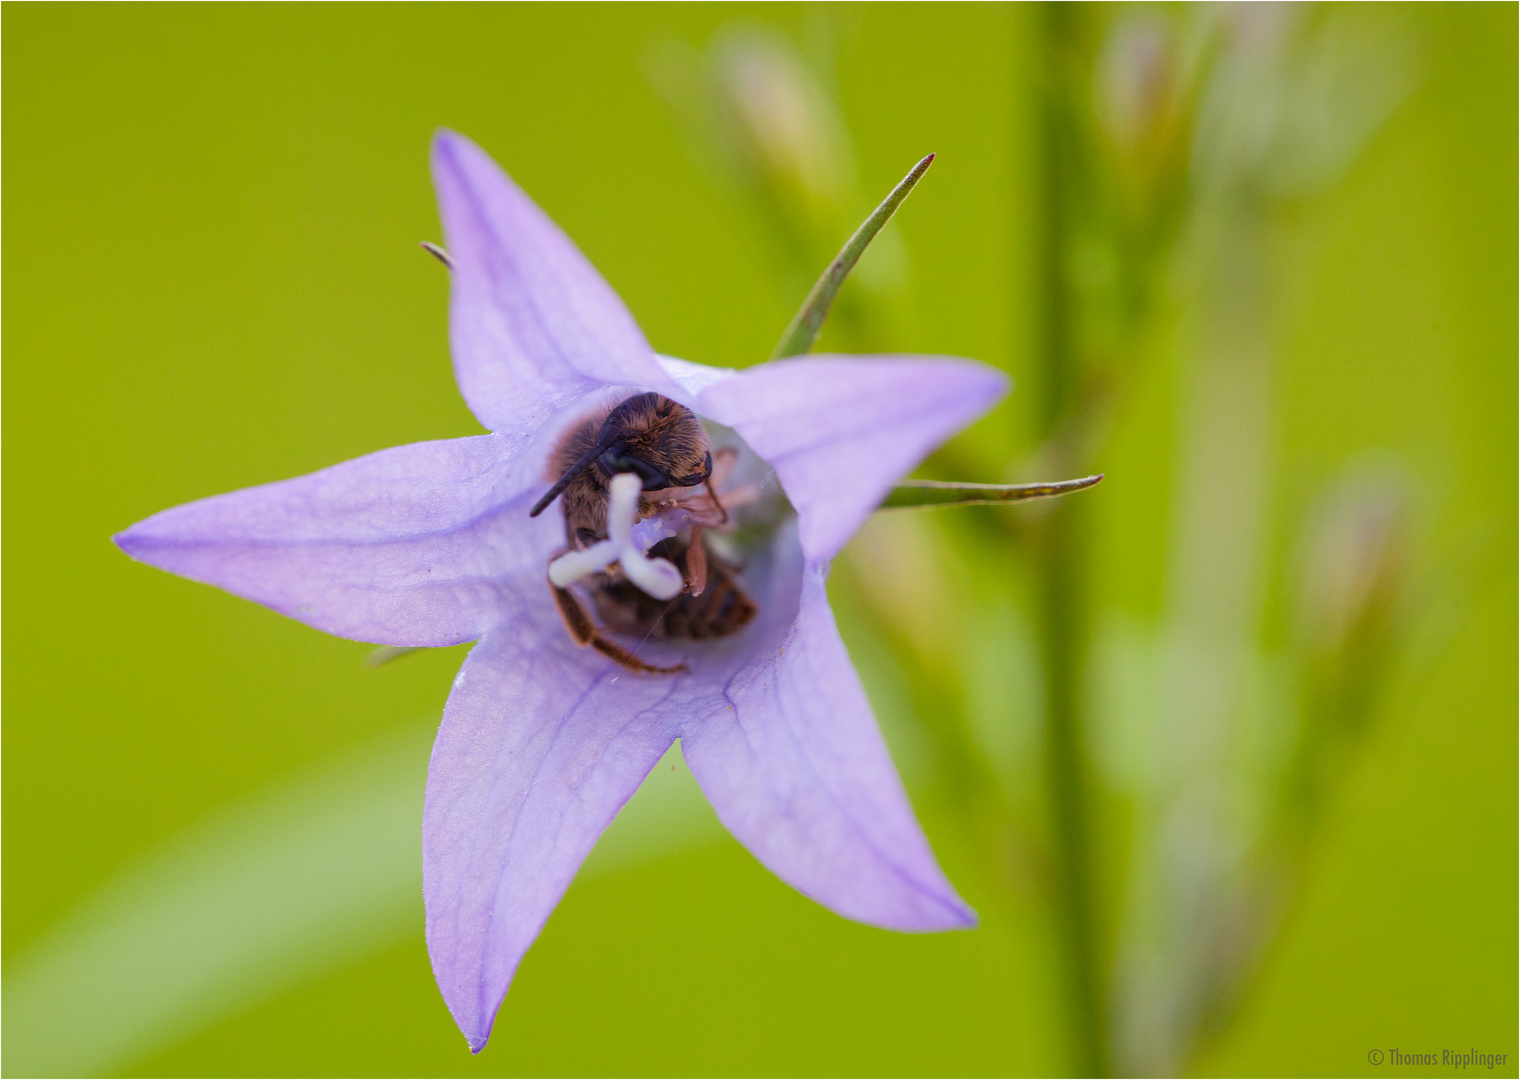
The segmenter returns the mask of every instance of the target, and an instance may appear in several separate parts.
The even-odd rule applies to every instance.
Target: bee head
[[[648,392],[631,397],[614,408],[602,425],[597,444],[601,449],[595,460],[604,481],[620,473],[631,472],[639,476],[644,490],[649,491],[672,487],[691,487],[705,482],[711,470],[711,460],[706,433],[688,408],[659,394]]]
[[[611,477],[625,472],[639,476],[644,491],[651,491],[674,487],[694,487],[708,481],[713,465],[707,434],[691,410],[659,394],[648,392],[624,400],[607,416],[592,447],[563,474],[529,513],[535,517],[574,479],[589,468],[604,487]]]
[[[671,466],[663,461],[664,468],[639,453],[626,442],[621,440],[610,447],[597,458],[597,463],[609,478],[622,473],[632,472],[641,478],[643,490],[652,491],[672,487],[692,487],[706,482],[711,472],[712,464],[710,453],[705,453],[702,461],[694,472],[673,476],[667,470]],[[650,455],[658,458],[666,455]]]

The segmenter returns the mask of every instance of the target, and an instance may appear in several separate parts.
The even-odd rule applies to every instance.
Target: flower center
[[[661,600],[670,600],[680,593],[684,584],[681,572],[668,559],[648,557],[644,552],[662,536],[657,530],[640,529],[637,540],[634,534],[643,482],[634,472],[616,474],[610,481],[607,514],[608,538],[581,550],[569,552],[552,561],[547,571],[550,580],[557,588],[564,588],[589,575],[603,570],[615,562],[620,564],[626,578],[649,596]]]

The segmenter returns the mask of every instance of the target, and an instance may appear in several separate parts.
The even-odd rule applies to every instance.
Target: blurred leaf
[[[1091,488],[1103,480],[1103,473],[1064,481],[1004,485],[924,480],[906,480],[896,486],[881,504],[880,509],[917,508],[937,508],[979,505],[1000,505],[1023,501],[1052,498]]]
[[[935,155],[931,153],[919,161],[872,213],[849,240],[814,286],[773,352],[772,360],[803,354],[810,350],[816,341],[833,300],[845,279],[876,235],[891,218],[933,162]]]
[[[301,981],[355,959],[398,937],[417,934],[421,916],[420,809],[429,747],[437,725],[429,722],[376,742],[229,807],[184,832],[122,873],[6,968],[4,1004],[6,1015],[5,1069],[11,1075],[80,1076],[110,1072]],[[723,835],[675,747],[671,749],[620,813],[587,861],[583,874],[595,876],[706,842]]]

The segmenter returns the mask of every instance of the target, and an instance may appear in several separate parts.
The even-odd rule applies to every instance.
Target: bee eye
[[[669,480],[670,486],[685,487],[693,487],[705,483],[710,477],[712,469],[712,458],[709,452],[705,457],[704,463],[700,471],[689,475]]]

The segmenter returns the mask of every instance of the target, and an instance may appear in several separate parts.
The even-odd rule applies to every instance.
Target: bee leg
[[[579,646],[591,646],[629,671],[652,674],[673,674],[690,672],[686,664],[681,664],[669,667],[656,666],[645,663],[621,646],[603,637],[578,600],[572,593],[551,583],[551,587],[559,612],[572,639]]]
[[[702,528],[698,525],[691,525],[690,541],[685,553],[684,564],[686,583],[686,591],[693,596],[700,596],[706,587],[708,574],[706,545],[702,537]]]
[[[685,663],[669,666],[650,665],[640,660],[625,648],[597,634],[590,642],[591,646],[626,669],[637,673],[656,674],[687,674],[691,669]]]
[[[739,452],[735,446],[724,446],[714,452],[714,464],[709,478],[715,487],[723,487],[727,481],[739,457]]]
[[[710,477],[706,484],[707,490],[712,501],[719,511],[721,515],[720,524],[727,524],[729,520],[729,515],[719,498]]]

